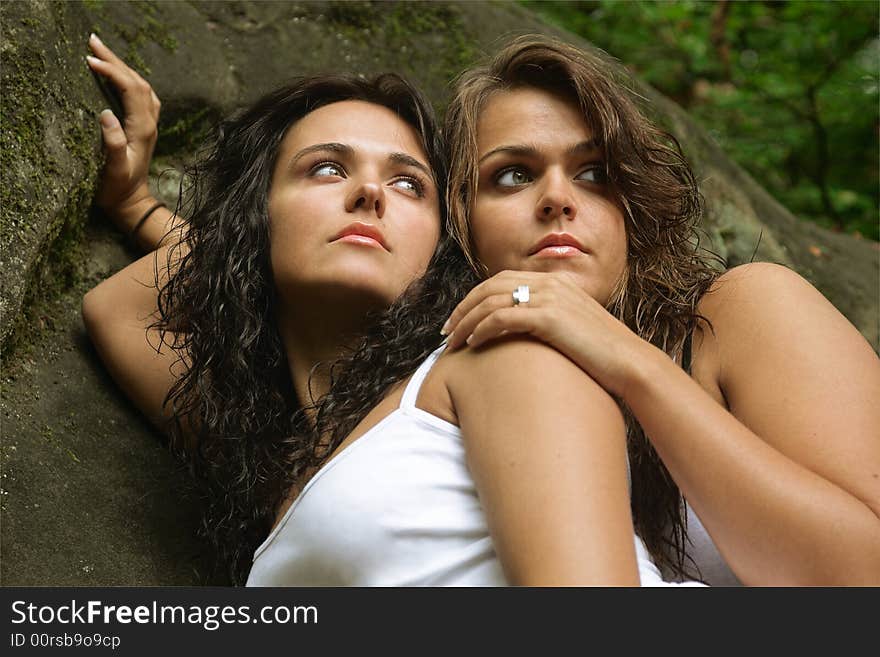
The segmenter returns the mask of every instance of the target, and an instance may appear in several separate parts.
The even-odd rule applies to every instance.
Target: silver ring
[[[525,285],[520,285],[512,292],[513,302],[514,306],[522,304],[529,303],[530,299],[530,291],[529,286]]]

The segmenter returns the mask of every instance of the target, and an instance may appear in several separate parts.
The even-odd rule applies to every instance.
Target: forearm
[[[511,583],[523,585],[634,585],[639,583],[626,481],[625,431],[621,414],[611,396],[564,357],[545,346],[523,342],[494,345],[480,353],[465,352],[453,355],[463,363],[450,384],[450,393],[463,434],[468,461],[501,563]]]
[[[159,331],[149,327],[158,319],[158,296],[160,288],[175,269],[174,263],[168,263],[169,246],[165,246],[143,257],[108,279],[89,292],[83,300],[83,320],[98,353],[114,380],[138,408],[160,429],[165,430],[169,412],[164,403],[166,395],[185,367],[179,352],[171,348],[178,336],[172,333],[162,336]]]
[[[126,206],[107,211],[117,228],[127,236],[132,236],[139,248],[146,253],[156,250],[163,243],[168,244],[176,242],[179,238],[179,231],[183,224],[179,217],[175,216],[172,210],[165,207],[158,207],[149,212],[159,201],[147,192],[141,195],[139,199]]]
[[[624,399],[640,423],[691,506],[701,518],[720,551],[739,578],[746,584],[880,584],[880,520],[870,507],[849,492],[784,455],[741,423],[663,353],[650,347],[639,374],[625,392]]]

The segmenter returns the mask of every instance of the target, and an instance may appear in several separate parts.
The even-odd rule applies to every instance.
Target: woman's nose
[[[542,221],[552,220],[560,217],[571,220],[575,218],[577,213],[577,208],[573,193],[571,181],[566,176],[555,173],[548,173],[545,178],[543,190],[536,209],[537,218]]]
[[[376,217],[380,219],[383,217],[385,210],[385,197],[384,188],[381,184],[374,182],[362,182],[357,184],[347,198],[345,206],[347,212],[355,212],[359,210],[375,213]]]

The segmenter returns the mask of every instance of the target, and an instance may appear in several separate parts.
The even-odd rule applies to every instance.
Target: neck
[[[287,358],[292,382],[300,405],[307,406],[327,393],[330,385],[329,368],[335,361],[346,353],[366,328],[366,314],[375,309],[375,303],[355,302],[350,298],[336,299],[325,295],[320,299],[298,300],[296,304],[287,304],[299,310],[281,315],[278,321],[280,334]]]

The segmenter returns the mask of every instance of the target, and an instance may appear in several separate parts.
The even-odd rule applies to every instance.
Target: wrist
[[[665,352],[643,340],[640,350],[630,361],[630,367],[621,390],[621,397],[631,408],[635,400],[649,394],[654,386],[661,385],[667,380],[669,368],[679,368]]]
[[[105,210],[119,229],[127,235],[131,234],[141,217],[153,206],[159,202],[150,192],[148,186],[144,185],[123,201]]]

